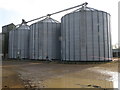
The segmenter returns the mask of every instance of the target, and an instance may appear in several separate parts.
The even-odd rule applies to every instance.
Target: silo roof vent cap
[[[28,25],[27,26],[27,22],[23,19],[22,18],[22,22],[19,26],[18,29],[25,29],[29,30],[30,29]]]

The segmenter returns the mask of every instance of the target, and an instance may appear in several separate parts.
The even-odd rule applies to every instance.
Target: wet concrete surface
[[[112,77],[110,73],[106,74],[108,72],[110,71],[113,72],[117,72],[118,70],[118,64],[116,61],[112,62],[96,64],[92,63],[82,64],[64,64],[39,62],[40,61],[35,62],[31,61],[23,62],[25,61],[3,61],[2,72],[3,72],[2,77],[3,78],[2,83],[3,84],[2,87],[4,87],[6,86],[10,88],[113,88],[113,81],[109,79]],[[103,72],[101,71],[105,71]]]

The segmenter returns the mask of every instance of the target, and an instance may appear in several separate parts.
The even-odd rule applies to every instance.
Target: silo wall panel
[[[109,49],[109,59],[113,58],[112,57],[112,53],[111,40],[111,33],[110,20],[110,15],[108,15],[108,37]]]
[[[35,34],[34,38],[35,36],[35,48],[34,46],[35,50],[35,59],[38,59],[38,41],[39,43],[38,38],[38,25],[37,22],[34,26]]]
[[[19,38],[16,40],[18,40],[17,45],[17,57],[21,58],[22,59],[27,59],[28,57],[28,47],[29,49],[28,44],[29,44],[28,40],[29,34],[28,35],[29,31],[28,26],[23,26],[25,25],[22,26],[17,29],[16,28],[16,32],[19,34],[15,37]]]
[[[60,23],[55,25],[57,25],[56,32],[57,30],[56,35],[57,39],[56,37],[57,40],[55,41],[57,42],[56,47],[56,51],[57,51],[56,55],[57,59],[61,60],[61,52],[60,54],[61,50],[61,44],[60,39],[61,33],[60,29],[61,31],[61,24]]]
[[[29,58],[29,38],[30,30],[26,30],[26,37],[25,44],[26,42],[24,50],[25,51],[25,55],[26,57],[24,58]]]
[[[62,20],[61,27],[61,59],[64,60],[65,60],[65,51],[66,53],[65,48],[66,50],[65,45],[65,33],[66,35],[65,31],[66,33],[65,28],[65,22],[64,17],[60,20]]]
[[[32,39],[32,59],[35,59],[35,34],[36,30],[34,29],[34,25],[32,25],[32,32],[33,32],[32,36],[33,34]]]
[[[109,60],[112,60],[112,41],[111,37],[112,39],[111,32],[111,19],[110,18],[111,16],[109,14],[109,19],[110,27],[109,25],[110,29],[109,28],[110,32],[110,49],[111,53],[110,51],[111,58],[110,56],[111,59]]]
[[[107,29],[108,27],[107,31],[108,37],[107,36],[108,40],[107,43],[108,41],[108,59],[111,59],[109,58],[110,56],[110,47],[109,43],[110,45],[109,39],[110,41],[109,32],[109,28],[110,30],[109,25],[109,15],[107,15]]]
[[[103,14],[104,18],[104,37],[105,47],[104,45],[105,49],[105,60],[108,60],[108,37],[107,28],[108,30],[107,25],[107,14],[105,13]]]
[[[66,29],[65,25],[66,27],[65,16],[63,19],[63,31],[62,35],[63,33],[61,44],[63,41],[63,51],[62,49],[63,53],[63,60],[66,60],[66,32],[65,27]]]
[[[81,61],[86,61],[87,57],[86,59],[86,22],[85,24],[86,20],[86,15],[85,17],[86,13],[83,11],[81,11],[80,16],[80,36],[81,50]]]
[[[29,58],[32,59],[32,50],[33,42],[32,44],[33,40],[32,42],[33,36],[32,24],[30,27],[31,30],[30,31],[29,44]]]
[[[17,54],[16,52],[17,57],[21,58],[22,56],[23,58],[24,54],[23,50],[22,50],[24,46],[24,42],[21,43],[20,47],[18,49],[19,44],[18,46],[19,43],[18,41],[22,42],[21,41],[23,41],[23,32],[22,30],[16,30],[16,31],[18,35],[15,37],[19,38],[16,40],[18,40],[17,42],[17,46],[16,50]],[[21,35],[21,39],[20,37]]]
[[[44,47],[43,43],[44,41],[44,34],[43,27],[43,23],[40,23],[41,31],[41,35],[40,33],[41,41],[40,39],[41,43],[41,47],[40,47],[42,51],[40,52],[42,52],[41,55],[41,56],[43,60],[44,53],[43,49],[44,50],[43,46]]]
[[[15,58],[15,40],[16,38],[14,38],[13,47],[13,58]],[[14,31],[14,35],[13,33],[14,37],[15,37],[15,29]]]
[[[30,49],[29,47],[30,51],[30,52],[29,56],[31,60],[33,57],[33,29],[31,28],[33,28],[31,24],[30,29],[31,29],[30,32],[30,47],[29,45]]]
[[[39,23],[37,23],[36,26],[37,30],[36,37],[37,46],[36,44],[36,56],[37,58],[35,59],[39,59]]]
[[[100,15],[98,15],[99,19],[98,17],[99,23],[99,30],[98,28],[99,32],[99,49],[100,55],[99,53],[100,57],[100,61],[104,61],[104,43],[103,36],[104,38],[103,27],[103,17],[102,12],[97,13]]]
[[[20,50],[18,50],[20,52],[21,58],[25,58],[26,56],[25,56],[25,51],[24,50],[26,47],[25,47],[25,44],[27,44],[25,41],[26,41],[26,37],[25,36],[26,35],[26,31],[23,31],[25,29],[21,30],[21,32],[18,34],[21,35],[21,37],[22,39],[19,39],[21,42],[22,43],[22,47],[20,48]],[[20,30],[19,31],[20,31]],[[22,42],[23,42],[23,43]]]
[[[8,52],[9,58],[12,58],[12,31],[10,31],[9,34],[9,49],[8,47],[9,51]]]
[[[39,46],[38,44],[39,49],[38,54],[39,52],[39,59],[43,59],[42,54],[43,53],[42,49],[43,43],[42,45],[43,41],[42,43],[43,37],[43,29],[42,24],[43,23],[39,22],[39,28],[38,32],[39,34],[39,38],[38,36],[39,44],[38,42]]]
[[[53,42],[53,47],[55,47],[53,48],[52,53],[53,54],[53,59],[56,58],[56,53],[58,52],[56,51],[56,44],[57,44],[56,39],[57,37],[56,37],[56,29],[57,29],[57,27],[56,24],[53,24],[53,33],[52,34],[53,34],[53,38],[52,39],[53,41],[52,42]],[[56,43],[56,44],[55,43]]]
[[[65,54],[66,56],[65,57],[68,62],[70,59],[70,35],[69,26],[70,28],[69,22],[70,24],[69,20],[69,16],[67,15],[65,18],[65,22],[66,20],[65,25],[66,30],[64,31],[66,31],[65,34],[65,50],[66,48],[65,52],[66,50]]]
[[[107,19],[108,23],[107,22],[108,29],[107,34],[108,32],[108,53],[109,57],[108,57],[110,60],[110,36],[109,31],[110,27],[109,26],[109,15],[107,15]]]
[[[94,61],[99,61],[99,47],[98,43],[99,45],[98,34],[98,18],[97,11],[94,11],[93,14],[93,34],[94,38],[93,36],[94,40],[93,42],[94,48]]]
[[[52,51],[54,51],[53,55],[53,59],[58,58],[56,57],[57,53],[56,55],[57,51],[57,46],[56,46],[57,44],[57,40],[56,42],[57,38],[57,34],[56,36],[57,32],[57,24],[56,23],[54,24],[53,25],[54,30],[53,28],[54,34],[53,33],[54,38],[54,44],[55,42],[54,46],[55,48],[52,49]]]
[[[35,57],[36,60],[39,59],[39,23],[37,23],[35,24],[36,32],[36,44],[35,48],[36,54],[36,59]]]
[[[18,36],[18,40],[20,41],[21,45],[20,49],[19,47],[18,49],[19,44],[18,46],[19,43],[17,41],[17,56],[18,56],[20,57],[18,58],[23,58],[24,56],[24,52],[23,48],[24,50],[24,45],[25,43],[23,39],[24,39],[23,30],[17,30]],[[20,37],[21,35],[21,39]],[[25,33],[25,32],[24,31],[24,33]],[[19,52],[19,55],[18,54]]]
[[[32,36],[31,37],[31,41],[30,39],[31,43],[31,59],[34,59],[34,32],[33,25],[29,28],[31,28]]]
[[[9,48],[8,53],[9,58],[12,58],[12,32],[10,30],[9,35],[9,47],[8,50]]]
[[[24,38],[25,36],[24,43],[24,48],[23,49],[24,53],[24,57],[22,58],[28,58],[27,52],[28,50],[27,51],[28,45],[27,47],[28,43],[28,39],[27,41],[28,36],[27,33],[28,33],[26,29],[25,31]]]
[[[16,30],[17,36],[14,38],[17,38],[17,41],[15,41],[16,43],[16,57],[23,58],[23,59],[28,58],[28,33],[29,31],[25,29],[19,28],[17,29]]]
[[[21,42],[18,43],[17,41],[17,52],[21,53],[20,54],[19,57],[22,58],[26,57],[25,56],[24,54],[25,54],[24,52],[25,42],[24,43],[25,38],[24,33],[25,35],[25,30],[23,33],[23,30],[17,30],[19,38],[18,36],[18,40]],[[21,43],[21,46],[18,50],[19,43]]]
[[[69,23],[70,27],[69,30],[70,34],[69,35],[70,39],[69,37],[70,45],[70,50],[69,53],[70,51],[70,55],[69,58],[70,56],[70,61],[73,61],[74,59],[74,19],[73,14],[70,14],[69,17]]]
[[[56,38],[57,38],[56,35],[56,31],[57,27],[56,29],[56,24],[52,24],[52,37],[53,35],[52,42],[53,42],[52,47],[55,47],[53,48],[52,49],[52,56],[53,58],[51,59],[55,59],[56,57],[56,52],[57,54],[56,49],[56,43],[57,45]]]
[[[28,56],[29,50],[29,34],[30,30],[25,30],[26,32],[26,34],[24,35],[26,39],[24,42],[25,42],[24,53],[25,51],[25,59],[28,59],[29,57],[28,58],[29,54]]]
[[[32,27],[33,31],[32,29],[33,33],[33,34],[32,43],[33,43],[32,50],[32,59],[35,59],[35,33],[34,24]]]
[[[9,58],[12,58],[12,32],[10,30],[9,35]]]
[[[60,38],[60,44],[61,48],[60,52],[61,62],[63,59],[63,41],[62,43],[63,39],[63,33],[62,35],[63,31],[63,24],[61,22],[60,27],[61,27],[60,31],[60,35],[59,40]],[[62,22],[62,17],[61,20]]]
[[[74,24],[74,35],[75,39],[74,37],[75,44],[74,42],[75,45],[74,47],[75,49],[75,60],[78,61],[80,60],[80,33],[79,28],[80,30],[79,25],[80,25],[79,12],[78,13],[74,13],[75,17],[74,15],[74,21],[75,19]]]
[[[17,42],[16,50],[17,54],[17,58],[19,53],[19,57],[22,57],[23,55],[23,51],[22,50],[24,42],[21,43],[22,39],[23,41],[23,36],[22,32],[24,31],[21,30],[16,30],[16,33],[19,34],[15,37],[17,37],[16,44]],[[21,48],[21,49],[20,50],[20,48]]]
[[[17,36],[15,37],[17,38],[16,45],[16,57],[19,58],[17,57],[21,58],[22,55],[23,57],[23,49],[22,51],[24,43],[23,41],[21,44],[21,42],[23,39],[22,30],[18,30],[16,29]],[[21,39],[20,37],[21,35]],[[19,45],[19,43],[20,43],[20,44]],[[20,46],[20,47],[19,48],[19,46]],[[20,48],[21,48],[21,49],[20,50]]]
[[[18,30],[16,28],[16,32],[15,30],[16,34],[15,38],[17,38],[15,42],[16,42],[16,49],[15,47],[16,55],[15,53],[17,59],[19,57],[20,58],[22,54],[22,50],[21,52],[19,48],[18,49],[19,44],[18,46],[18,41],[19,41],[24,38],[23,37],[22,35],[20,40],[20,37],[19,39],[20,34]],[[20,49],[21,48],[23,47],[23,43],[25,42],[21,43],[20,47],[21,45]]]
[[[63,49],[64,60],[68,59],[66,57],[66,29],[65,31],[66,27],[66,25],[65,16],[63,19],[64,24],[63,27],[63,38],[62,36],[63,40],[63,46],[64,44]]]
[[[30,38],[29,40],[30,34],[30,29],[29,32],[27,34],[28,38],[27,39],[28,43],[27,48],[28,46],[27,50],[27,55],[29,60],[29,46]]]
[[[11,44],[11,48],[12,52],[11,50],[12,57],[10,58],[14,58],[14,50],[13,52],[14,48],[14,30],[12,30],[12,36],[11,40],[12,38],[11,42],[12,40]]]
[[[59,48],[60,44],[58,44],[59,40],[59,38],[58,34],[59,36],[58,31],[58,24],[54,23],[56,24],[53,24],[53,27],[55,27],[55,41],[56,45],[55,43],[55,48],[52,49],[55,49],[56,52],[54,57],[53,59],[55,59],[55,58],[58,59],[59,58],[60,59],[58,55],[59,54],[60,56],[59,51],[60,51]]]
[[[35,25],[37,24],[34,24],[33,27],[33,33],[34,31],[33,35],[34,33],[33,38],[33,43],[34,41],[33,46],[33,59],[36,59],[36,50],[35,52],[36,48],[36,30]]]
[[[9,50],[10,48],[9,55],[10,53],[10,58],[13,58],[13,43],[14,39],[13,41],[14,37],[14,30],[10,31],[9,35],[10,33],[9,38],[10,42],[9,43],[10,45]]]
[[[30,59],[35,59],[36,52],[35,51],[35,45],[36,39],[35,41],[36,36],[36,32],[35,25],[34,23],[31,27],[32,35],[32,42],[31,40],[32,46],[32,58]]]
[[[87,11],[86,14],[87,23],[86,21],[87,31],[87,61],[93,61],[93,30],[92,32],[93,28],[92,21],[93,23],[92,18],[92,12],[91,11]]]
[[[56,53],[54,53],[55,56],[53,57],[57,59],[58,57],[57,58],[57,53],[59,53],[58,49],[59,51],[58,47],[59,49],[58,45],[57,47],[59,39],[58,40],[57,31],[58,33],[57,28],[58,25],[56,24],[54,24],[55,30],[55,35],[54,33],[55,37],[55,41],[56,45],[55,43],[55,48],[54,48]]]
[[[14,35],[15,38],[14,43],[14,58],[17,58],[17,46],[18,36],[17,38],[18,34],[16,29]]]
[[[53,46],[54,45],[54,47],[52,47],[52,49],[51,50],[53,50],[51,51],[52,52],[52,56],[54,57],[52,59],[60,59],[60,43],[59,43],[59,37],[60,37],[60,24],[57,23],[53,23],[53,27],[52,28],[53,30],[51,32],[54,31],[54,34],[52,33],[54,37],[52,39],[54,38],[54,43],[51,44]],[[55,52],[53,52],[54,50]],[[51,41],[52,42],[52,41]],[[55,48],[54,48],[55,47]]]
[[[54,44],[55,44],[57,43],[53,42],[53,47],[52,44],[52,37],[56,37],[53,35],[53,32],[54,24],[50,23],[48,25],[48,30],[49,28],[48,33],[48,55],[50,60],[53,58],[55,58],[54,56],[52,57],[52,52],[53,54],[56,48],[55,46],[53,49]]]
[[[55,53],[53,53],[54,54],[54,58],[53,59],[55,59],[56,58],[57,59],[58,57],[57,57],[58,55],[57,55],[59,53],[59,49],[58,50],[59,46],[57,46],[58,45],[58,41],[59,41],[57,34],[59,32],[57,30],[58,25],[56,23],[55,24],[53,24],[53,27],[54,27],[54,37],[55,37],[55,41],[54,41],[56,44],[55,44],[55,48],[53,48],[53,51],[55,51]],[[59,44],[60,45],[60,44]],[[55,49],[55,50],[54,50]]]
[[[38,28],[38,51],[37,49],[38,55],[37,53],[38,57],[37,55],[38,58],[36,59],[40,59],[39,53],[39,49],[40,45],[39,47],[40,43],[40,36],[39,35],[40,35],[39,31],[40,33],[39,27],[39,23],[37,23]]]
[[[31,31],[30,29],[30,33],[29,36],[30,34],[29,41],[29,59],[31,59]]]
[[[47,59],[45,58],[49,55],[48,54],[47,50],[48,52],[47,48],[48,49],[47,45],[48,45],[47,41],[48,35],[47,36],[48,32],[47,34],[48,30],[47,32],[48,27],[47,29],[47,23],[43,23],[43,27],[44,35],[43,48],[43,59]]]

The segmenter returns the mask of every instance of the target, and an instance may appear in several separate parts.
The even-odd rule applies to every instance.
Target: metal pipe
[[[25,22],[27,23],[37,20],[48,16],[43,16],[38,18]]]
[[[86,2],[80,5],[75,6],[70,8],[59,11],[51,14],[47,14],[47,16],[49,16],[59,13],[66,11],[71,9],[76,8],[80,6],[84,6],[83,5],[85,6],[89,3]]]
[[[56,14],[69,10],[75,8],[82,6],[85,6],[89,3],[86,2],[80,5],[75,6],[70,8],[59,11],[51,14],[48,14],[45,16],[40,17],[26,22],[27,23],[40,19],[46,17]],[[21,25],[19,24],[17,25],[15,26],[17,26]]]

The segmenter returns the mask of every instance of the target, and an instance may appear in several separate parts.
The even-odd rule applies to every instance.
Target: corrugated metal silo
[[[29,49],[29,33],[30,29],[29,26],[24,23],[22,24],[17,28],[16,29],[9,32],[9,37],[10,35],[9,40],[9,58],[14,58],[14,59],[18,58],[23,59],[28,59],[29,55],[28,56],[29,51],[28,47]]]
[[[60,33],[60,23],[57,21],[49,17],[48,17],[44,19],[31,25],[30,28],[31,28],[30,35],[30,44],[29,44],[30,46],[29,51],[30,51],[29,53],[30,59],[51,59],[49,60],[56,59],[60,59],[60,39],[59,41]]]
[[[110,14],[109,14],[106,12],[97,10],[92,8],[87,7],[83,7],[79,9],[62,17],[61,22],[61,35],[62,39],[61,44],[61,59],[67,61],[106,61],[111,60],[112,55],[111,38],[110,18]]]
[[[9,47],[8,49],[9,41],[9,32],[17,27],[12,23],[4,26],[2,26],[2,32],[4,40],[2,42],[2,49],[3,59],[9,58],[8,57],[8,51]]]

